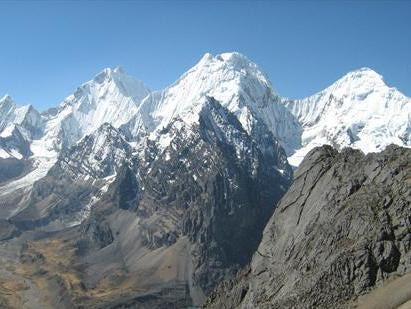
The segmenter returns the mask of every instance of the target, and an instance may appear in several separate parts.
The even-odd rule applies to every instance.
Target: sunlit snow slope
[[[380,151],[392,143],[404,146],[411,146],[411,101],[396,89],[388,86],[380,75],[370,69],[365,68],[349,73],[326,89],[310,97],[300,100],[290,100],[279,98],[267,77],[258,66],[239,53],[234,52],[217,55],[205,54],[197,64],[185,73],[174,83],[165,89],[151,93],[143,83],[128,75],[121,68],[105,69],[92,80],[83,84],[57,107],[49,110],[41,115],[30,106],[19,107],[7,96],[0,100],[0,158],[35,158],[38,163],[46,162],[49,167],[62,149],[68,149],[87,135],[96,131],[106,122],[125,133],[129,141],[136,140],[149,136],[164,143],[163,148],[172,137],[159,138],[161,131],[177,118],[188,124],[196,122],[206,96],[214,98],[235,115],[248,133],[256,121],[263,121],[288,153],[290,163],[296,167],[307,152],[315,146],[331,144],[339,148],[349,146],[368,152]]]
[[[94,79],[83,84],[73,94],[68,97],[56,108],[50,109],[41,115],[30,106],[17,107],[10,97],[6,96],[0,100],[0,158],[8,158],[13,157],[19,159],[24,157],[30,160],[34,169],[23,177],[0,187],[0,195],[32,185],[35,181],[45,176],[50,168],[54,165],[61,151],[74,145],[85,136],[94,132],[106,123],[118,127],[128,121],[137,110],[143,98],[150,93],[149,89],[141,82],[128,75],[120,68],[112,69],[108,68],[99,73]]]
[[[92,80],[84,84],[77,89],[75,93],[66,98],[57,109],[50,110],[46,113],[45,140],[48,140],[47,148],[51,149],[55,148],[68,147],[72,145],[85,135],[91,133],[99,128],[103,123],[108,123],[115,127],[118,127],[128,121],[137,110],[142,99],[149,94],[148,88],[141,82],[129,76],[120,68],[114,69],[105,69]]]
[[[275,92],[266,75],[252,62],[242,55],[234,52],[217,55],[205,54],[197,64],[185,73],[174,83],[162,91],[154,92],[144,99],[135,118],[130,123],[130,131],[133,136],[144,130],[149,133],[155,133],[164,128],[177,116],[187,123],[192,123],[198,121],[198,112],[205,101],[204,96],[212,97],[225,107],[236,115],[245,130],[249,132],[254,121],[262,120],[266,123],[269,129],[287,151],[293,149],[298,145],[299,125],[293,115],[281,104],[281,100]]]
[[[411,146],[411,99],[405,96],[396,89],[387,85],[384,81],[382,76],[367,67],[349,73],[324,90],[306,99],[293,101],[285,100],[285,105],[297,118],[303,129],[301,145],[289,159],[290,164],[297,166],[312,148],[325,144],[329,144],[339,148],[350,147],[359,149],[366,153],[382,151],[389,144],[395,144],[407,147]]]

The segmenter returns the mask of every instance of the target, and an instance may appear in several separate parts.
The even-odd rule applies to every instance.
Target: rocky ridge
[[[411,185],[411,150],[391,145],[384,152],[365,155],[359,150],[345,149],[339,152],[328,145],[312,150],[306,157],[295,174],[294,183],[279,204],[264,231],[263,238],[255,254],[249,267],[240,272],[236,280],[223,283],[220,288],[208,299],[207,308],[331,308],[351,308],[358,297],[390,280],[409,272],[411,266],[410,251],[411,227],[410,221]],[[408,299],[396,299],[398,306]],[[406,287],[395,292],[406,294]]]

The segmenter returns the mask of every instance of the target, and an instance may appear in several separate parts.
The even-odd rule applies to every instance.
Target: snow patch
[[[9,158],[10,156],[10,154],[4,150],[5,149],[0,148],[0,158],[4,158],[2,159]]]

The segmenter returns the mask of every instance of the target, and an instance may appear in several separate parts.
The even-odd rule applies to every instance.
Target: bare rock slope
[[[354,306],[358,297],[395,279],[411,270],[411,150],[391,145],[384,152],[365,155],[357,150],[345,149],[339,153],[328,145],[314,149],[309,153],[296,173],[294,183],[283,198],[265,229],[262,241],[253,257],[250,267],[240,272],[235,280],[223,283],[208,300],[207,307],[212,308],[348,308]],[[410,285],[403,285],[394,292],[406,298],[399,297],[391,302],[387,308],[399,306],[406,301],[407,289],[411,290]]]

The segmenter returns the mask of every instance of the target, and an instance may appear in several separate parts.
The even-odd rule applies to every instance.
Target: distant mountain
[[[396,89],[388,86],[384,81],[381,75],[368,68],[363,68],[349,73],[324,90],[303,100],[285,101],[285,105],[295,116],[302,127],[301,145],[289,159],[291,164],[297,166],[308,152],[315,147],[328,144],[338,148],[351,147],[361,150],[366,153],[381,151],[391,143],[407,147],[411,147],[411,99],[405,96]]]
[[[143,98],[149,94],[149,89],[141,82],[129,76],[120,68],[113,69],[105,69],[92,80],[83,84],[71,95],[64,100],[57,108],[48,110],[44,115],[45,121],[45,128],[43,140],[46,148],[51,150],[67,148],[73,145],[84,136],[91,133],[96,130],[105,123],[109,123],[116,128],[130,120],[131,116],[136,112]]]
[[[56,108],[51,109],[41,115],[31,106],[19,107],[7,96],[0,101],[1,110],[0,127],[0,157],[31,158],[46,172],[55,161],[61,149],[68,149],[86,135],[95,131],[104,123],[108,123],[119,130],[135,147],[146,138],[154,139],[177,116],[186,123],[198,122],[198,112],[205,96],[213,97],[237,117],[247,132],[254,121],[263,121],[285,150],[292,165],[297,166],[307,152],[315,146],[330,144],[340,149],[347,146],[360,149],[365,153],[379,151],[392,143],[407,147],[411,146],[411,100],[395,89],[387,86],[380,75],[366,68],[349,73],[326,89],[308,98],[301,100],[289,100],[281,98],[274,92],[268,79],[258,66],[239,53],[227,53],[215,56],[207,54],[191,69],[184,74],[172,85],[161,91],[150,92],[145,85],[126,74],[121,68],[105,69],[92,80],[79,87],[74,94],[68,97]],[[168,142],[162,137],[162,143]]]
[[[0,134],[0,157],[6,158],[11,157],[28,159],[34,168],[26,173],[22,173],[24,177],[4,186],[0,186],[0,195],[8,194],[15,190],[31,187],[34,182],[44,177],[62,152],[73,146],[85,136],[96,132],[104,132],[98,129],[107,123],[117,128],[128,121],[133,116],[142,100],[150,91],[143,83],[129,76],[121,68],[105,69],[92,80],[85,83],[78,88],[75,93],[66,98],[58,107],[49,109],[41,115],[30,106],[18,108],[8,95],[0,101],[1,115],[0,122],[2,130]]]
[[[41,134],[42,126],[42,122],[40,114],[30,105],[19,107],[17,105],[10,96],[6,96],[0,99],[0,158],[14,158],[18,159],[27,158],[32,155],[30,148],[30,142]]]

